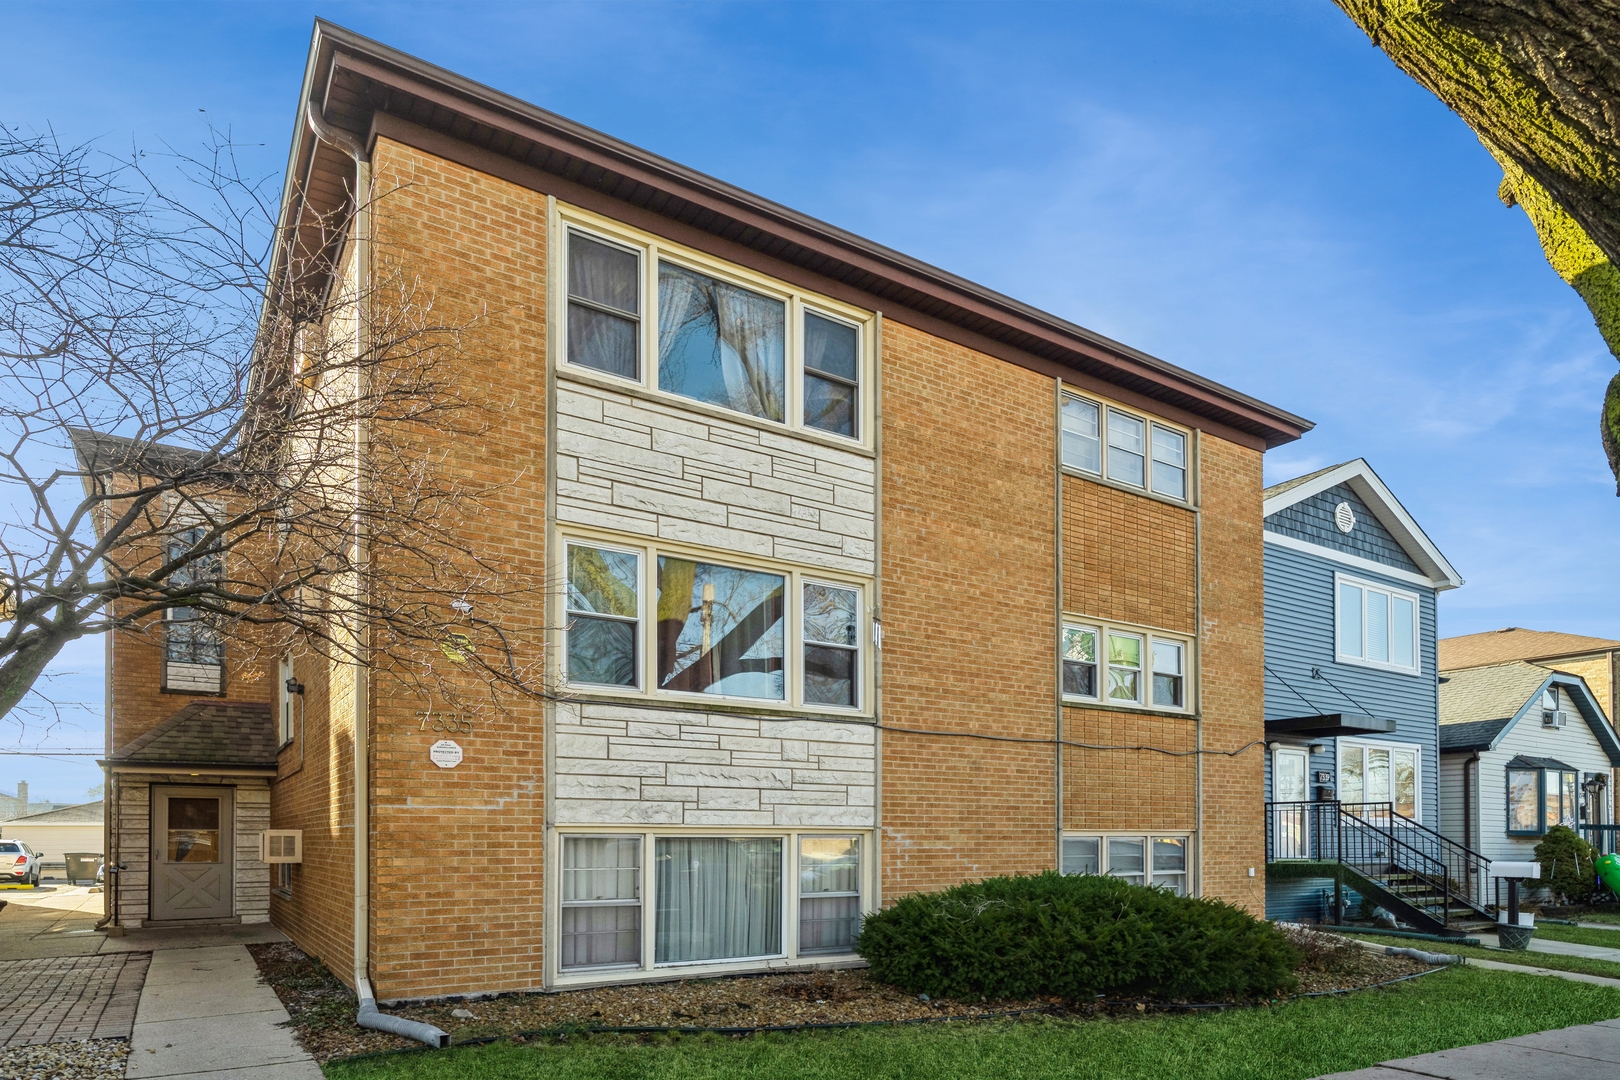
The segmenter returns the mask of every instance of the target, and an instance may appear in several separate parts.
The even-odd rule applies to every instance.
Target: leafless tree
[[[229,138],[214,132],[200,154],[116,157],[42,133],[0,128],[0,484],[7,498],[0,514],[0,715],[13,719],[52,706],[40,676],[68,642],[90,635],[128,632],[156,637],[172,663],[260,670],[266,658],[291,648],[382,669],[428,694],[538,692],[541,641],[531,622],[503,627],[502,612],[536,601],[542,585],[471,552],[460,529],[490,491],[438,468],[446,440],[477,438],[490,410],[448,372],[478,328],[439,322],[430,297],[404,273],[372,278],[352,255],[355,215],[386,193],[356,192],[343,215],[278,232],[279,182],[245,174]]]

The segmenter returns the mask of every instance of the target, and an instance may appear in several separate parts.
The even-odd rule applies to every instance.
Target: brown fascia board
[[[251,777],[265,776],[274,777],[278,771],[277,765],[170,762],[153,762],[119,759],[100,759],[95,764],[118,773],[148,773],[163,774],[186,773],[200,775],[221,775]]]
[[[606,202],[617,216],[637,205],[656,217],[667,236],[670,224],[685,222],[712,250],[716,236],[753,255],[755,267],[802,284],[805,270],[815,279],[808,287],[881,311],[873,297],[900,302],[907,311],[885,310],[885,316],[1040,372],[1120,396],[1119,388],[1157,404],[1169,404],[1207,430],[1213,420],[1224,436],[1261,450],[1297,439],[1314,425],[1309,421],[950,273],[321,20],[317,19],[286,181],[283,216],[316,186],[316,141],[301,116],[305,101],[318,100],[328,121],[370,141],[382,133],[408,143],[428,132],[440,136],[429,150],[466,161],[468,150],[495,174],[598,210]],[[773,265],[757,266],[761,254]]]

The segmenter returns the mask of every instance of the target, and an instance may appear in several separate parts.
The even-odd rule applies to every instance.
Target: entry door
[[[1279,748],[1273,753],[1273,772],[1274,834],[1277,858],[1302,859],[1309,857],[1309,841],[1307,825],[1308,755],[1302,748]]]
[[[169,920],[227,918],[234,914],[231,819],[234,788],[223,787],[169,788],[153,788],[152,823],[152,919]]]

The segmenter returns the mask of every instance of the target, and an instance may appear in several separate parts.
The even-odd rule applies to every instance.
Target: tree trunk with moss
[[[1501,197],[1509,206],[1520,205],[1534,225],[1550,264],[1586,301],[1611,352],[1620,359],[1620,169],[1620,1],[1597,0],[1334,0],[1400,68],[1435,94],[1471,126],[1504,169]],[[1609,382],[1600,420],[1602,442],[1612,470],[1620,481],[1620,374]]]

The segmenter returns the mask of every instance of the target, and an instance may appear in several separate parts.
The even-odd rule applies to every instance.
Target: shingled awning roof
[[[114,766],[137,765],[159,767],[276,769],[277,744],[272,711],[268,704],[255,703],[198,701],[187,705],[152,730],[117,749],[108,761]]]

